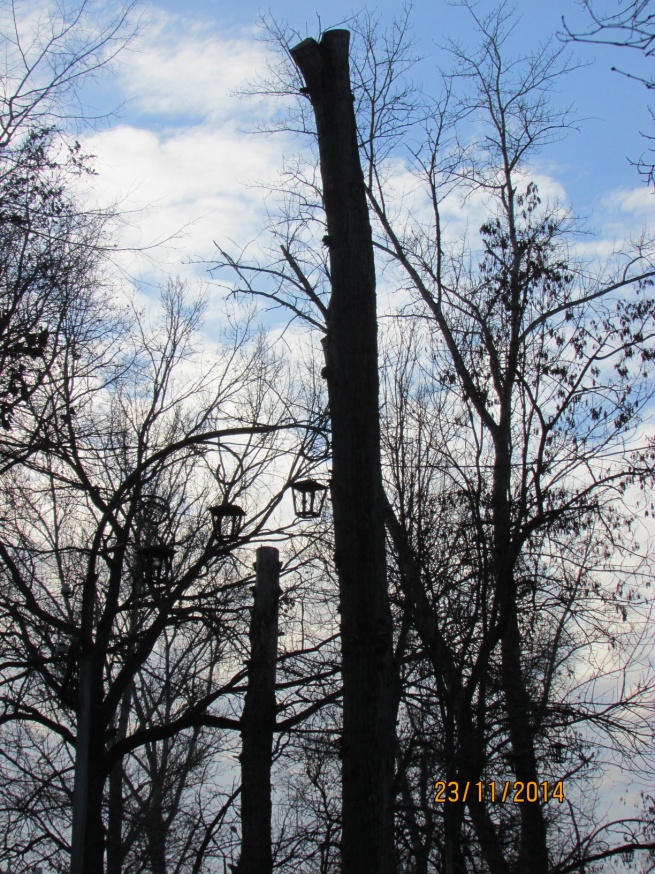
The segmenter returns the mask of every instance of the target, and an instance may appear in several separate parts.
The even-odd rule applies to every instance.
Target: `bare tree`
[[[654,276],[651,248],[639,244],[609,276],[589,274],[572,262],[563,242],[568,220],[555,208],[543,208],[535,186],[520,179],[530,155],[565,126],[567,120],[548,106],[547,91],[560,70],[557,54],[543,49],[520,64],[503,64],[504,16],[501,12],[482,19],[471,13],[483,39],[478,53],[452,46],[458,65],[456,77],[471,87],[453,108],[452,120],[459,125],[472,119],[484,134],[468,148],[449,149],[447,107],[438,112],[424,148],[413,153],[417,174],[424,182],[432,220],[421,226],[409,216],[402,222],[395,219],[373,140],[365,145],[369,158],[370,202],[380,224],[379,247],[400,264],[433,326],[433,379],[458,394],[450,421],[462,425],[449,436],[448,467],[478,469],[479,476],[460,485],[456,492],[472,504],[472,526],[479,549],[484,634],[476,640],[472,684],[457,704],[468,764],[461,761],[458,782],[474,786],[488,762],[478,724],[476,733],[470,696],[476,684],[498,683],[513,772],[518,785],[537,785],[540,778],[538,735],[541,722],[531,686],[534,668],[530,669],[525,580],[534,575],[526,556],[554,554],[542,537],[572,537],[583,528],[617,532],[617,519],[623,516],[611,499],[637,478],[648,482],[651,474],[647,451],[633,456],[626,447],[639,431],[640,415],[653,391],[645,376],[652,359],[654,302],[645,294]],[[549,871],[551,866],[546,811],[540,804],[522,804],[516,842],[505,843],[480,802],[468,800],[483,855],[491,870],[508,870],[510,852],[519,871]],[[481,247],[476,253],[447,241],[441,199],[461,184],[468,196],[485,194],[489,217],[481,227]],[[448,663],[448,640],[427,624],[430,604],[417,580],[407,593],[425,636],[430,635],[434,662]],[[448,699],[462,678],[453,662],[440,697]],[[397,519],[390,518],[391,530],[402,559],[403,549]],[[387,111],[382,93],[376,112]],[[615,365],[615,379],[608,374],[608,362]],[[605,461],[608,451],[617,457],[610,465]],[[406,560],[408,578],[417,572]]]
[[[7,510],[0,549],[3,571],[3,626],[7,631],[3,669],[3,725],[34,724],[62,741],[61,756],[75,746],[76,784],[85,790],[85,862],[103,870],[104,834],[103,808],[106,780],[132,751],[199,726],[239,730],[240,718],[226,702],[237,702],[243,690],[244,635],[247,629],[247,577],[228,558],[239,538],[229,532],[212,531],[207,506],[248,496],[252,504],[248,537],[261,534],[289,482],[283,476],[282,489],[267,493],[266,471],[290,453],[289,441],[277,440],[299,426],[281,421],[287,407],[275,407],[279,384],[266,392],[260,382],[272,376],[257,342],[249,354],[235,348],[208,371],[182,374],[193,354],[193,338],[201,312],[199,305],[186,306],[179,287],[164,294],[164,320],[150,332],[144,324],[134,333],[132,350],[123,334],[120,349],[105,348],[102,381],[97,362],[102,349],[91,350],[91,369],[86,354],[68,362],[66,390],[45,437],[47,446],[10,471],[3,488]],[[229,654],[217,667],[214,645],[197,651],[188,688],[171,686],[171,677],[159,668],[167,651],[162,642],[167,629],[204,629],[204,636],[225,635]],[[14,833],[8,858],[30,851],[22,830]],[[51,829],[43,839],[52,853],[66,845]],[[140,687],[144,696],[139,716],[134,692]],[[147,706],[148,699],[162,703],[162,710]],[[86,731],[87,757],[80,758]],[[80,784],[80,762],[88,784]],[[68,767],[60,757],[58,775]],[[21,681],[26,671],[31,680],[27,687]]]
[[[130,2],[109,13],[97,7],[89,0],[39,10],[30,19],[15,0],[4,0],[0,6],[0,28],[4,62],[2,94],[0,98],[0,150],[4,151],[28,132],[53,126],[61,127],[74,123],[81,126],[99,120],[89,116],[89,108],[82,103],[79,89],[105,71],[136,34],[137,26],[134,15],[136,3]]]
[[[2,455],[4,466],[29,452],[40,421],[29,421],[25,405],[46,379],[54,379],[66,349],[86,341],[77,316],[85,307],[89,316],[93,297],[101,307],[99,264],[109,212],[84,211],[73,193],[73,179],[93,170],[63,126],[90,122],[78,97],[81,86],[105,70],[134,34],[133,3],[109,16],[98,14],[91,2],[41,11],[30,17],[18,3],[8,0],[0,5],[1,38],[3,47],[2,92],[0,99],[0,260],[2,280],[0,284],[0,425],[5,432],[16,426],[16,434],[3,438]],[[16,422],[17,409],[22,408],[22,416]]]
[[[4,469],[30,452],[37,437],[36,432],[49,412],[35,395],[44,396],[44,383],[55,383],[61,372],[62,361],[73,348],[90,342],[97,332],[98,313],[103,303],[99,271],[102,233],[110,216],[80,211],[70,194],[72,179],[88,169],[78,147],[57,146],[55,134],[50,128],[30,132],[16,149],[0,152],[0,165],[4,171],[0,182],[0,196],[2,203],[0,240],[2,319],[0,323],[0,424],[5,433],[0,447]]]
[[[510,743],[497,641],[500,634],[494,615],[495,595],[490,570],[493,555],[487,527],[489,462],[475,447],[474,420],[464,414],[456,393],[431,370],[421,352],[430,345],[429,332],[403,329],[389,350],[395,359],[385,376],[385,457],[388,461],[388,491],[398,503],[390,521],[396,556],[391,565],[393,600],[410,629],[401,657],[397,828],[404,864],[458,871],[471,870],[483,859],[492,871],[512,865],[518,846],[520,805],[489,803],[490,784],[513,787],[515,762]],[[608,835],[599,834],[592,804],[593,782],[607,765],[601,749],[639,762],[636,772],[648,770],[648,715],[653,705],[653,685],[635,686],[629,679],[630,669],[616,665],[617,650],[634,651],[633,671],[639,663],[639,635],[647,623],[648,607],[641,597],[621,595],[600,583],[611,569],[618,580],[638,578],[640,564],[633,561],[626,538],[616,552],[608,546],[606,527],[587,516],[580,527],[550,526],[531,537],[517,565],[517,607],[521,632],[521,657],[531,709],[531,724],[541,779],[553,787],[562,779],[568,804],[544,804],[552,864],[564,865],[598,848]],[[612,683],[625,690],[597,701],[595,686]],[[437,805],[431,803],[429,775],[438,776]],[[475,804],[480,787],[485,786],[484,805]],[[460,802],[468,784],[468,809]],[[460,787],[459,804],[455,798],[452,783]],[[640,568],[646,580],[650,569]]]

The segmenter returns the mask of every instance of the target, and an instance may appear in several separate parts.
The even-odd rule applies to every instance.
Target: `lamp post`
[[[92,851],[102,858],[103,847],[89,847],[86,834],[91,782],[90,777],[93,707],[93,684],[95,661],[93,631],[97,573],[90,568],[83,589],[79,634],[80,640],[80,662],[78,696],[72,823],[71,858],[70,874],[84,874],[94,867],[87,855]],[[143,495],[140,500],[138,517],[140,522],[139,526],[145,542],[136,549],[143,577],[150,588],[156,588],[170,578],[175,550],[161,541],[159,529],[169,516],[169,506],[166,500],[156,495]],[[68,608],[73,590],[68,583],[63,583],[61,591]]]

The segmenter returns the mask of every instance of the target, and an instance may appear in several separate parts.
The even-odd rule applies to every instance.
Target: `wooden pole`
[[[248,684],[241,723],[242,746],[241,761],[242,782],[241,797],[242,834],[240,859],[237,870],[239,874],[272,874],[271,825],[271,767],[276,711],[275,688],[278,630],[279,567],[279,551],[273,547],[263,546],[256,551],[256,573],[255,596],[250,627],[250,658],[248,668]]]

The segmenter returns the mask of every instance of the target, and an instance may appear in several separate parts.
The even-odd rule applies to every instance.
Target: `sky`
[[[273,99],[239,96],[275,59],[261,37],[260,19],[263,14],[294,30],[300,37],[317,35],[323,29],[348,25],[348,18],[366,8],[343,0],[286,0],[262,6],[257,0],[186,0],[141,3],[139,35],[116,64],[112,74],[82,92],[90,113],[116,111],[95,130],[85,130],[80,137],[84,150],[94,156],[95,176],[88,196],[103,205],[116,204],[124,219],[115,232],[120,253],[115,261],[144,297],[156,297],[158,287],[177,274],[199,284],[211,282],[206,266],[215,256],[215,242],[236,251],[259,236],[267,218],[266,182],[275,178],[286,159],[303,150],[303,142],[286,134],[267,136],[254,132],[257,125],[269,119],[279,106]],[[578,129],[539,153],[530,171],[543,189],[572,208],[596,235],[585,238],[588,251],[608,252],[616,241],[635,235],[653,215],[654,198],[627,159],[639,157],[646,145],[638,132],[650,129],[646,88],[610,70],[613,65],[639,73],[643,68],[640,56],[610,48],[573,45],[569,49],[572,63],[581,65],[561,80],[560,90],[552,95],[555,106],[572,106]],[[449,39],[474,46],[477,38],[466,10],[443,0],[416,0],[411,16],[418,54],[423,57],[412,77],[428,91],[437,88],[439,67],[448,68],[451,62],[443,46]],[[533,50],[562,30],[562,16],[573,30],[585,30],[587,19],[577,0],[523,0],[510,47],[512,55]],[[400,5],[384,1],[374,7],[383,24],[391,22]],[[36,11],[49,0],[20,0],[19,6]],[[494,8],[488,0],[481,0],[476,9],[483,13]],[[99,9],[117,6],[110,0],[95,0]]]
[[[141,35],[121,60],[113,74],[84,96],[100,110],[123,107],[103,129],[83,135],[83,147],[96,156],[95,194],[101,202],[118,204],[128,218],[119,235],[122,246],[149,246],[173,236],[168,244],[121,256],[121,267],[145,296],[154,295],[169,276],[182,275],[197,284],[210,282],[206,262],[215,257],[215,241],[235,251],[258,238],[266,219],[266,182],[277,177],[285,159],[303,150],[303,142],[286,135],[265,136],[254,132],[256,125],[269,119],[278,107],[276,101],[240,96],[274,58],[261,37],[259,22],[262,13],[295,30],[302,37],[347,24],[349,16],[364,9],[345,0],[286,0],[262,7],[256,0],[191,0],[183,4],[169,0],[141,5]],[[587,252],[608,252],[615,242],[636,234],[653,215],[654,198],[627,159],[639,157],[645,146],[639,130],[649,130],[646,88],[610,70],[613,64],[638,73],[643,67],[638,56],[607,47],[570,46],[571,62],[580,66],[561,80],[560,91],[552,94],[556,106],[572,106],[578,129],[542,151],[531,168],[544,190],[570,207],[597,236],[586,237]],[[438,84],[438,67],[448,67],[451,59],[441,47],[449,40],[475,46],[476,37],[466,10],[441,0],[415,0],[411,19],[421,60],[412,77],[428,91]],[[532,50],[562,31],[562,15],[573,30],[584,29],[588,21],[576,0],[524,0],[511,44],[512,55]],[[399,5],[384,1],[375,7],[382,23],[390,22]],[[621,782],[617,776],[607,804],[618,798]],[[479,11],[491,10],[493,4],[480,0]]]
[[[95,195],[100,203],[117,203],[128,221],[120,233],[120,244],[146,248],[140,256],[126,256],[121,263],[131,278],[153,288],[171,275],[208,280],[205,262],[214,258],[215,242],[237,248],[257,238],[265,221],[265,182],[275,178],[287,157],[303,150],[303,143],[286,135],[265,136],[253,130],[280,107],[276,101],[236,95],[265,72],[274,55],[261,39],[261,15],[274,19],[304,37],[335,26],[346,26],[350,16],[366,8],[338,0],[327,3],[287,0],[263,7],[255,0],[221,2],[164,0],[140,5],[140,34],[110,75],[83,96],[99,112],[121,107],[105,126],[82,137],[83,147],[96,156]],[[571,61],[582,66],[565,76],[552,96],[557,107],[572,106],[577,128],[539,154],[533,169],[542,186],[572,208],[597,236],[588,238],[587,248],[605,251],[618,239],[637,233],[652,213],[653,197],[627,159],[638,158],[646,146],[639,130],[649,130],[646,88],[610,70],[613,65],[637,72],[644,67],[638,54],[606,47],[571,45]],[[416,0],[411,16],[418,54],[423,57],[411,75],[416,83],[433,92],[439,83],[438,67],[447,68],[452,63],[443,46],[449,39],[474,46],[477,38],[467,11],[442,0]],[[509,44],[512,55],[531,50],[562,31],[562,16],[573,30],[584,30],[587,19],[577,0],[525,0],[520,5],[520,17]],[[382,24],[390,23],[400,6],[386,2],[375,7]],[[494,6],[485,0],[476,7],[483,13]],[[168,245],[150,248],[168,238]]]

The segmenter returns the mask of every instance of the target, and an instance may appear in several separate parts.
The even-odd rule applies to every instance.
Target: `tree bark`
[[[90,739],[89,752],[86,828],[84,834],[84,858],[82,871],[86,874],[92,871],[96,874],[102,874],[105,870],[105,851],[106,837],[103,819],[103,805],[104,789],[106,778],[106,768],[104,738],[104,726],[101,720],[99,708],[94,708],[93,722]]]
[[[248,684],[241,723],[242,744],[241,763],[242,778],[241,797],[242,831],[241,853],[237,874],[272,874],[271,823],[271,770],[276,711],[275,688],[278,632],[279,553],[276,548],[263,546],[257,549],[255,597],[250,629],[250,659],[248,669]]]
[[[87,641],[87,651],[81,654],[77,724],[74,794],[73,799],[73,825],[71,847],[71,874],[85,874],[89,871],[104,874],[105,833],[103,818],[103,794],[106,774],[104,726],[101,704],[102,684],[102,664]],[[93,585],[96,579],[90,578]]]
[[[343,693],[342,860],[344,874],[390,874],[394,870],[393,815],[394,712],[392,627],[387,588],[380,440],[375,271],[371,228],[359,155],[348,60],[349,32],[344,30],[327,31],[319,43],[309,38],[292,49],[290,54],[303,75],[316,120],[327,229],[325,241],[329,248],[332,292],[327,314],[326,375],[331,418],[333,467],[331,487],[334,519],[335,559],[340,584]]]
[[[122,874],[124,850],[122,840],[123,834],[124,808],[123,785],[123,761],[121,757],[113,766],[109,775],[109,801],[107,815],[107,874]],[[128,690],[123,696],[121,700],[116,738],[121,740],[126,737],[133,689],[132,683]]]
[[[511,492],[511,449],[510,422],[511,398],[508,391],[498,433],[495,439],[496,449],[493,488],[494,571],[499,600],[502,630],[501,645],[501,677],[507,714],[508,730],[512,752],[516,779],[525,785],[539,782],[532,723],[532,707],[521,664],[522,647],[517,612],[518,608],[514,571],[516,560],[516,550],[513,540],[510,496]],[[516,868],[517,874],[549,874],[549,860],[546,823],[541,803],[520,804],[521,832],[519,852]]]

